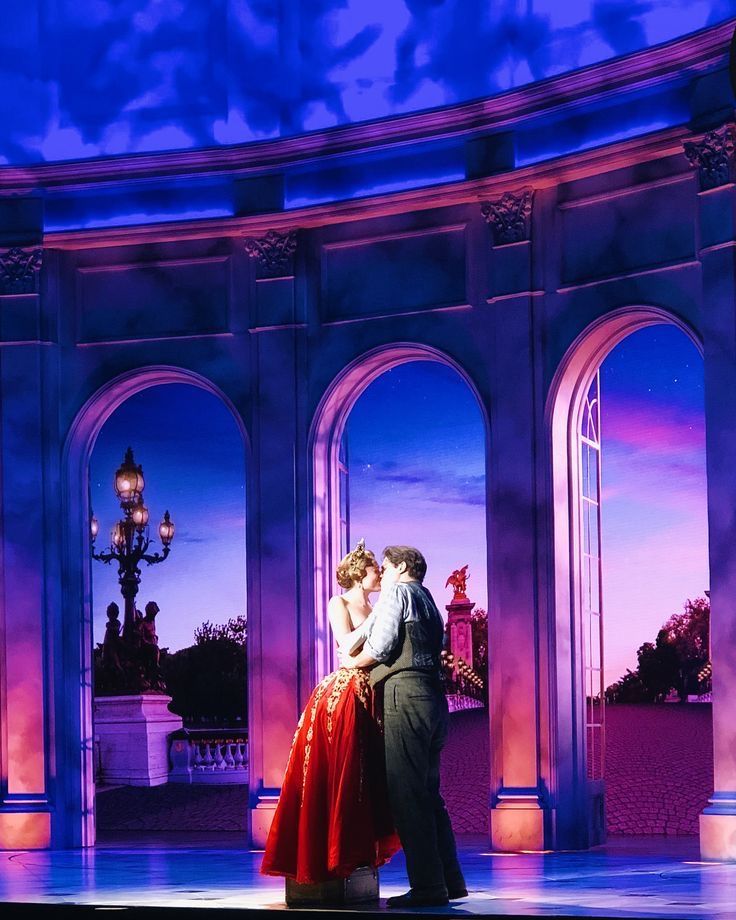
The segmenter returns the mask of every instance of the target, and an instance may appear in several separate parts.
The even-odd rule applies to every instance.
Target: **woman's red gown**
[[[367,671],[354,668],[342,668],[323,679],[313,692],[299,721],[289,757],[278,804],[268,838],[261,870],[263,874],[285,876],[303,884],[315,884],[350,875],[359,866],[382,866],[400,847],[388,806],[385,778],[383,742]]]

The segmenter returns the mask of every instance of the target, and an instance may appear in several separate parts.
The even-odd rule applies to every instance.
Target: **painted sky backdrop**
[[[676,327],[657,325],[630,335],[609,354],[601,369],[603,460],[603,561],[605,677],[607,686],[637,664],[636,650],[644,641],[653,641],[659,628],[671,614],[681,612],[686,599],[702,596],[708,582],[704,420],[702,360],[694,345]],[[470,563],[469,595],[480,607],[487,608],[485,512],[484,435],[480,412],[470,391],[455,372],[439,364],[419,362],[398,366],[374,382],[358,400],[348,420],[352,537],[367,536],[368,545],[380,549],[387,542],[414,543],[426,552],[429,565],[427,584],[443,611],[451,592],[443,586],[453,568]],[[385,407],[405,399],[412,407],[413,416],[385,414]]]
[[[708,587],[707,538],[702,358],[683,332],[660,324],[630,335],[612,351],[601,368],[603,460],[603,566],[606,684],[636,665],[636,650],[644,641],[652,641],[663,622]],[[144,570],[140,608],[150,598],[158,600],[160,644],[175,649],[192,644],[194,630],[205,618],[220,623],[245,611],[245,490],[243,448],[237,428],[227,409],[212,395],[190,386],[172,384],[143,391],[123,404],[105,424],[92,455],[90,500],[102,527],[97,543],[105,546],[118,511],[111,479],[129,443],[146,472],[146,500],[155,523],[168,507],[178,528],[171,556],[163,565]],[[416,544],[426,553],[429,566],[427,584],[443,611],[452,593],[443,586],[452,569],[469,563],[468,594],[479,607],[487,608],[484,433],[481,413],[469,388],[453,370],[432,362],[408,362],[380,376],[358,399],[347,421],[352,541],[364,536],[377,553],[389,542]],[[120,596],[114,568],[94,563],[95,638],[102,640],[105,605]],[[412,411],[408,415],[399,408],[408,403]]]
[[[702,597],[709,585],[706,492],[703,361],[692,342],[674,326],[656,325],[631,334],[609,354],[601,369],[602,499],[604,641],[606,685],[637,666],[636,649],[645,641],[654,641],[661,625],[672,614],[681,612],[687,598]]]
[[[485,96],[658,44],[735,16],[736,0],[383,0],[165,0],[28,0],[2,5],[0,100],[0,162],[17,164],[232,144],[277,137],[451,104]]]
[[[157,526],[167,508],[177,528],[170,557],[160,565],[142,568],[142,582],[136,605],[142,610],[149,599],[156,599],[161,609],[157,621],[160,646],[175,650],[193,644],[194,629],[205,620],[221,622],[246,612],[245,503],[245,464],[242,438],[230,411],[212,394],[191,385],[169,384],[138,392],[115,411],[106,422],[95,444],[90,467],[90,503],[100,524],[97,549],[109,547],[111,526],[122,515],[113,488],[113,478],[128,446],[133,448],[136,461],[142,465],[145,478],[144,500],[150,512],[151,534],[157,537]],[[94,641],[103,641],[106,607],[112,599],[122,605],[115,566],[93,562]]]
[[[367,546],[379,554],[387,543],[417,545],[428,561],[426,582],[442,613],[453,592],[444,586],[453,569],[469,564],[468,597],[487,610],[485,507],[485,433],[480,409],[469,387],[455,371],[444,365],[427,361],[405,363],[386,372],[374,381],[357,400],[347,421],[348,462],[350,489],[350,535],[352,543],[365,536]]]

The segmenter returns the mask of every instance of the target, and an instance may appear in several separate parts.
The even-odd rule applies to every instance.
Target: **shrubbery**
[[[686,701],[688,695],[706,693],[712,688],[709,661],[709,636],[710,604],[706,597],[687,600],[683,613],[676,614],[669,618],[658,633],[655,643],[645,642],[637,652],[638,666],[635,671],[628,670],[624,676],[606,689],[606,702],[614,703],[661,702],[674,690],[681,701]]]
[[[247,723],[247,625],[245,617],[239,616],[222,625],[205,622],[195,631],[195,645],[162,657],[162,667],[169,692],[172,697],[171,711],[181,715],[187,726],[220,724],[230,726]]]

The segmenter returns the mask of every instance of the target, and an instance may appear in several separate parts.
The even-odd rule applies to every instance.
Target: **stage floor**
[[[422,911],[438,915],[677,918],[733,918],[736,914],[736,864],[700,863],[695,838],[617,838],[608,845],[587,852],[538,854],[499,854],[490,852],[479,840],[462,842],[461,855],[468,882],[470,897],[447,908]],[[245,850],[238,835],[138,835],[116,836],[89,850],[0,852],[0,915],[10,916],[9,904],[75,905],[102,908],[179,908],[177,916],[186,915],[186,908],[275,909],[283,909],[283,881],[259,876],[261,853]],[[381,871],[381,898],[406,890],[403,858],[397,857]]]

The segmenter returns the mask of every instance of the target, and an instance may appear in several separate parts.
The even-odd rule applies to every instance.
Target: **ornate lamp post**
[[[140,565],[143,561],[149,566],[163,562],[168,557],[175,530],[167,509],[158,528],[158,533],[163,548],[162,552],[147,553],[151,542],[148,524],[149,512],[143,501],[143,493],[145,482],[141,466],[135,463],[131,447],[126,450],[124,461],[115,473],[114,486],[124,516],[116,522],[112,530],[110,547],[100,553],[92,551],[93,559],[108,564],[117,562],[120,587],[125,603],[122,636],[124,642],[132,643],[135,627],[135,601],[141,577]],[[90,532],[93,545],[99,531],[99,523],[93,514],[90,523]]]

